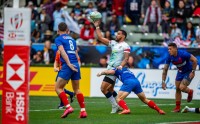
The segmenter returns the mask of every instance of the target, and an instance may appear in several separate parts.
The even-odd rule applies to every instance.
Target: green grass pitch
[[[84,119],[80,119],[78,118],[80,109],[76,99],[75,100],[71,105],[75,110],[74,113],[70,114],[67,118],[63,119],[60,118],[60,117],[64,110],[61,110],[57,109],[57,104],[58,106],[59,101],[58,97],[37,97],[33,96],[29,98],[31,99],[30,100],[30,101],[29,124],[134,124],[132,123],[139,124],[151,124],[167,122],[171,122],[192,121],[199,121],[200,123],[200,114],[192,113],[175,113],[171,112],[174,107],[174,100],[158,99],[153,99],[158,105],[158,106],[166,112],[166,115],[160,115],[155,111],[144,104],[138,99],[128,98],[125,100],[131,110],[131,114],[127,115],[110,114],[111,109],[111,105],[110,104],[106,98],[90,98],[86,97],[85,99],[87,114],[88,112],[88,117]],[[182,100],[182,108],[186,105],[193,107],[200,107],[200,101],[194,99],[191,103],[187,103],[186,100]]]

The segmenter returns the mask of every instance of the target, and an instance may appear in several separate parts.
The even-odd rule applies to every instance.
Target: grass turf
[[[158,105],[158,106],[166,112],[166,115],[160,115],[155,111],[144,104],[138,99],[127,98],[125,101],[126,101],[128,105],[131,110],[131,114],[127,115],[110,114],[111,108],[111,106],[106,98],[85,98],[87,113],[88,113],[88,117],[84,119],[80,119],[78,118],[80,109],[76,99],[71,105],[75,110],[74,113],[70,114],[67,118],[63,119],[60,118],[60,117],[64,110],[58,110],[57,107],[59,100],[57,97],[30,97],[30,105],[29,120],[29,124],[131,124],[135,123],[140,124],[151,124],[167,122],[171,122],[192,121],[200,121],[200,115],[195,113],[175,113],[171,112],[174,107],[174,100],[158,99],[153,99]],[[182,100],[182,108],[186,105],[193,107],[200,107],[200,101],[193,100],[191,103],[187,103],[186,100]]]

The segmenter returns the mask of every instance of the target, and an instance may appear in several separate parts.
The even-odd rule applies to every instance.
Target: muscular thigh
[[[116,77],[112,77],[112,78],[105,76],[101,85],[101,88],[106,89],[114,87],[112,85],[116,84],[115,83],[115,81]]]
[[[66,84],[67,84],[69,80],[66,80],[62,78],[58,77],[57,80],[56,84],[55,85],[56,88],[64,88]]]

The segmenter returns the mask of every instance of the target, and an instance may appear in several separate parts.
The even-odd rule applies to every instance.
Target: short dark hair
[[[122,32],[122,33],[125,37],[126,40],[127,35],[126,31],[121,29],[122,30],[118,30]]]
[[[60,24],[59,22],[58,29],[61,31],[67,31],[68,27],[67,27],[66,23],[62,22]]]
[[[168,47],[171,46],[175,48],[177,48],[177,45],[174,43],[170,43],[169,42]]]

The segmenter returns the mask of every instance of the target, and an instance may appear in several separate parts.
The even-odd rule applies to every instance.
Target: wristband
[[[165,80],[162,80],[162,83],[165,83]]]
[[[196,71],[193,69],[192,72],[193,73]]]
[[[97,26],[96,29],[99,29],[101,27]]]

